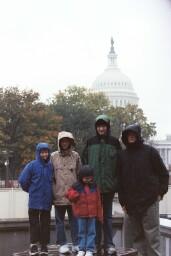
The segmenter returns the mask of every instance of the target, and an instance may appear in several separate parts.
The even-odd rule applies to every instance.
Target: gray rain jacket
[[[54,201],[54,205],[66,205],[70,204],[69,200],[65,197],[65,195],[68,190],[77,180],[78,174],[80,170],[81,164],[81,162],[80,157],[78,153],[72,150],[72,146],[74,143],[74,138],[72,134],[73,133],[63,131],[59,133],[58,138],[58,151],[53,152],[51,156],[51,160],[54,170],[53,192]],[[71,146],[67,152],[63,152],[60,147],[60,140],[63,138],[69,138],[71,141]]]

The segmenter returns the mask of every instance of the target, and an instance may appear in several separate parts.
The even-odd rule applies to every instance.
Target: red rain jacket
[[[87,218],[93,217],[97,217],[102,223],[103,219],[103,215],[102,206],[101,202],[100,193],[97,187],[89,188],[88,191],[85,191],[85,187],[79,184],[76,188],[71,187],[67,192],[66,197],[72,202],[72,206],[73,212],[76,217],[89,217]]]

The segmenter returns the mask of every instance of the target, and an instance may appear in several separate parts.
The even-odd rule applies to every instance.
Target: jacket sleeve
[[[119,161],[119,156],[121,149],[121,145],[118,139],[116,139],[116,151],[117,149],[116,158],[116,166],[114,172],[114,176],[115,188],[115,192],[118,192],[119,186],[118,175]]]
[[[52,188],[53,202],[55,200],[56,188],[56,182],[55,171],[53,161],[53,156],[52,154],[50,159],[53,170],[52,181]]]
[[[31,184],[32,173],[32,169],[33,167],[32,162],[31,162],[27,164],[21,173],[18,180],[22,188],[25,192],[28,192],[29,190],[29,188]]]
[[[121,145],[118,139],[116,141],[116,147],[119,152],[122,148],[121,147]]]
[[[82,154],[82,161],[83,165],[88,164],[88,140]]]
[[[124,190],[122,182],[122,174],[121,176],[122,172],[121,157],[119,153],[118,155],[117,164],[117,168],[115,169],[117,169],[118,185],[118,198],[121,205],[121,206],[125,206],[125,199]]]
[[[154,169],[154,172],[158,175],[159,179],[160,188],[159,189],[159,194],[162,198],[166,192],[167,194],[168,189],[169,175],[169,173],[167,169],[166,168],[165,163],[164,165],[163,161],[158,152],[155,148],[152,148],[152,165]]]
[[[76,166],[76,170],[77,178],[80,171],[82,165],[80,156],[78,155]]]

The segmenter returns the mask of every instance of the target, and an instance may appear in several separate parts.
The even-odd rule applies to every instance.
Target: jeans
[[[106,249],[110,247],[114,247],[115,246],[113,242],[113,238],[112,219],[112,207],[114,195],[113,191],[112,193],[107,193],[101,194],[103,211],[103,224],[104,242],[104,248]],[[102,236],[102,224],[97,219],[96,226],[96,246],[99,247],[100,247]]]
[[[89,251],[94,252],[95,248],[95,244],[96,230],[96,220],[93,216],[92,218],[78,218],[78,227],[79,233],[78,231],[79,243],[79,250],[82,251]]]
[[[159,202],[157,201],[154,203],[149,207],[144,215],[140,217],[136,216],[132,216],[126,215],[124,226],[124,231],[125,229],[124,235],[125,245],[128,245],[127,237],[131,237],[131,240],[129,244],[130,245],[138,250],[139,253],[143,256],[159,256],[161,255],[160,250],[160,240],[159,219]]]
[[[30,243],[35,243],[40,242],[41,245],[46,245],[49,243],[50,237],[50,211],[43,210],[33,209],[30,208],[28,212],[29,216],[30,230]]]
[[[66,237],[64,221],[65,217],[65,213],[67,212],[70,226],[71,230],[71,237],[73,245],[78,245],[78,224],[77,220],[73,215],[72,210],[72,206],[70,205],[57,205],[59,206],[55,206],[55,213],[56,227],[57,241],[56,241],[58,245],[63,245],[67,243],[67,241]]]

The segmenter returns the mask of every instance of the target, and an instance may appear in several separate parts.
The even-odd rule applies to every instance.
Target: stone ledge
[[[117,256],[138,256],[138,254],[136,250],[131,248],[127,249],[122,248],[118,248],[117,251]],[[64,256],[64,254],[62,254],[58,253],[57,248],[55,245],[52,245],[48,247],[49,251],[48,255],[51,256]],[[27,251],[14,253],[13,254],[12,256],[29,256],[29,254],[28,249]],[[71,256],[76,256],[76,254],[69,253],[66,255]],[[101,255],[105,255],[103,254],[96,254],[95,255],[99,256]]]
[[[19,219],[0,219],[0,232],[6,232],[16,230],[14,231],[24,230],[28,230],[29,228],[29,222],[28,218],[21,218]],[[114,226],[117,227],[122,227],[123,221],[123,216],[113,216],[113,220],[112,221]],[[51,218],[51,229],[55,229],[55,218]],[[65,222],[66,227],[69,227],[68,220],[66,217]]]

